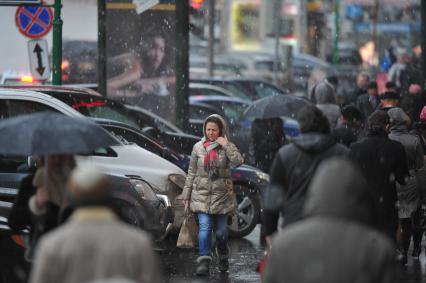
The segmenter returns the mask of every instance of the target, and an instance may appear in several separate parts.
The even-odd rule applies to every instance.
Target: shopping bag
[[[184,248],[192,248],[197,246],[198,242],[198,227],[193,213],[188,210],[186,211],[185,212],[185,217],[182,224],[179,234],[177,242],[177,247]]]

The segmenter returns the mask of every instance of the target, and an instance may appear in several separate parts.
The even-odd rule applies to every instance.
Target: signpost
[[[13,6],[20,5],[38,5],[42,4],[42,0],[0,0],[0,6],[7,5]]]
[[[15,16],[15,21],[18,28],[21,33],[26,36],[32,39],[43,37],[45,35],[51,30],[52,26],[53,18],[53,13],[50,7],[25,6],[22,6],[17,9]]]
[[[30,68],[32,76],[36,79],[41,81],[49,79],[50,73],[50,69],[48,55],[48,47],[46,39],[38,39],[36,40],[30,40],[28,43],[28,49],[30,61]]]
[[[53,38],[52,59],[53,77],[52,81],[53,85],[61,85],[61,78],[62,74],[61,70],[62,54],[62,21],[61,16],[62,0],[55,0],[53,5],[43,5],[42,0],[0,0],[0,6],[24,6],[25,9],[20,10],[20,7],[16,14],[17,21],[17,25],[24,28],[20,31],[31,38],[37,38],[42,36],[49,32],[50,28],[49,25],[53,25]],[[54,7],[54,14],[52,20],[50,7]],[[49,22],[53,22],[51,24],[44,22],[45,18],[49,18]],[[40,56],[42,56],[42,51],[39,51]],[[49,7],[47,11],[43,9]],[[48,17],[40,15],[46,15],[47,12]],[[38,68],[41,72],[42,67]],[[43,62],[43,56],[40,61]],[[43,74],[47,71],[45,68]],[[47,52],[47,47],[44,51]],[[36,35],[32,37],[31,35]]]

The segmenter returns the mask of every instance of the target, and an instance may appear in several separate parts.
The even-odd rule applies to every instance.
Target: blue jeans
[[[214,228],[216,236],[216,244],[219,255],[227,255],[228,253],[227,240],[228,242],[227,221],[227,215],[215,215],[203,213],[198,213],[199,229],[198,240],[199,238],[199,256],[211,256],[211,235]]]

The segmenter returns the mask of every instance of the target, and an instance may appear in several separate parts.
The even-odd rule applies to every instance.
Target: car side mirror
[[[32,156],[28,156],[27,159],[27,166],[30,170],[31,169],[35,168],[37,164],[36,160],[37,159]]]

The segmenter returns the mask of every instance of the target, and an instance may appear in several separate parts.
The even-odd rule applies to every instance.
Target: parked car
[[[266,81],[254,78],[234,77],[228,78],[211,78],[197,79],[191,80],[191,82],[209,84],[223,88],[233,93],[240,93],[242,94],[237,96],[239,97],[249,96],[250,100],[254,100],[269,96],[289,94],[289,91],[281,89],[270,83]]]
[[[94,154],[77,158],[77,162],[86,162],[97,165],[106,173],[123,175],[128,176],[136,176],[145,180],[152,184],[154,189],[160,198],[164,199],[166,203],[171,204],[174,212],[184,210],[180,202],[172,202],[183,188],[184,182],[186,175],[181,169],[168,161],[136,145],[126,145],[122,144],[118,146],[113,146],[97,150]],[[14,89],[0,89],[0,108],[5,114],[2,118],[12,117],[26,113],[31,113],[43,111],[52,111],[59,112],[66,115],[76,117],[85,117],[80,112],[61,101],[47,94],[35,91]],[[175,218],[171,229],[177,230],[181,223],[181,218]],[[62,91],[69,94],[73,92],[65,89]]]
[[[244,66],[237,60],[224,59],[218,58],[214,58],[214,64],[213,68],[215,76],[222,77],[240,75]],[[189,72],[191,80],[197,78],[202,78],[208,76],[208,62],[206,57],[202,56],[193,55],[189,57]]]
[[[190,133],[199,136],[203,136],[203,126],[204,118],[216,113],[224,117],[228,125],[230,137],[233,138],[234,130],[240,126],[238,125],[245,110],[251,103],[251,102],[233,97],[212,95],[213,96],[196,95],[198,96],[190,96],[189,101],[189,115]]]
[[[230,169],[238,204],[237,212],[228,223],[228,229],[231,236],[236,237],[243,237],[251,233],[255,226],[260,221],[261,207],[261,202],[260,198],[269,180],[269,176],[258,169],[247,165],[243,165]],[[137,129],[116,121],[101,119],[95,119],[99,124],[119,138],[125,141],[134,143],[158,155],[163,157],[178,166],[186,172],[187,172],[191,158],[188,155],[176,152],[175,151],[145,135]]]
[[[117,148],[112,146],[108,151],[101,152],[99,156],[90,157],[92,163],[95,163],[102,167],[107,172],[120,172],[126,175],[135,175],[142,176],[146,179],[154,184],[156,188],[160,189],[159,193],[167,195],[170,199],[175,217],[172,230],[176,232],[183,220],[183,208],[181,194],[185,179],[185,173],[181,170],[170,166],[171,164],[164,164],[153,162],[152,153],[144,153],[150,157],[139,157],[133,153],[131,148],[138,146],[128,144]],[[49,95],[50,99],[59,102],[66,102],[67,108],[93,118],[99,118],[116,120],[134,128],[138,132],[146,133],[147,128],[145,122],[148,119],[142,119],[140,116],[127,112],[126,107],[119,102],[113,101],[98,95],[90,94],[82,89],[78,89],[55,87],[38,87],[33,89]],[[235,218],[229,223],[235,228],[244,231],[234,233],[235,236],[248,232],[247,225],[244,221],[249,221],[249,228],[253,229],[256,222],[257,223],[259,207],[258,192],[253,186],[244,186],[238,182],[234,182],[235,188],[239,201],[244,201],[244,205],[241,210],[251,214],[254,219],[245,217]],[[181,139],[185,139],[190,148],[187,152],[177,150],[173,148],[174,152],[184,153],[190,156],[194,143],[200,141],[198,137],[188,135],[177,132],[171,133],[167,136],[175,136],[177,140]],[[162,123],[162,127],[170,131],[179,129],[178,128],[150,115],[151,122]],[[269,178],[257,169],[258,173],[254,172],[246,184],[253,183],[259,175],[262,179]],[[243,168],[235,176],[244,177],[248,168]],[[126,163],[130,168],[125,167],[118,169],[117,166]],[[109,161],[108,160],[116,156],[123,157]],[[144,116],[147,111],[137,112]],[[164,172],[170,172],[169,176]],[[235,220],[239,225],[234,224]],[[174,141],[167,140],[171,143]],[[168,147],[168,144],[163,143]],[[157,159],[165,160],[161,158]]]
[[[192,96],[198,96],[202,95],[207,96],[217,95],[224,96],[235,97],[249,101],[251,100],[250,96],[246,93],[239,91],[230,91],[220,87],[209,84],[201,83],[190,83],[189,86],[189,95]]]
[[[195,142],[199,140],[199,136],[195,136],[187,133],[163,118],[139,106],[124,104],[123,106],[125,107],[130,117],[139,123],[139,128],[141,128],[144,133],[178,152],[184,153],[190,155]]]

